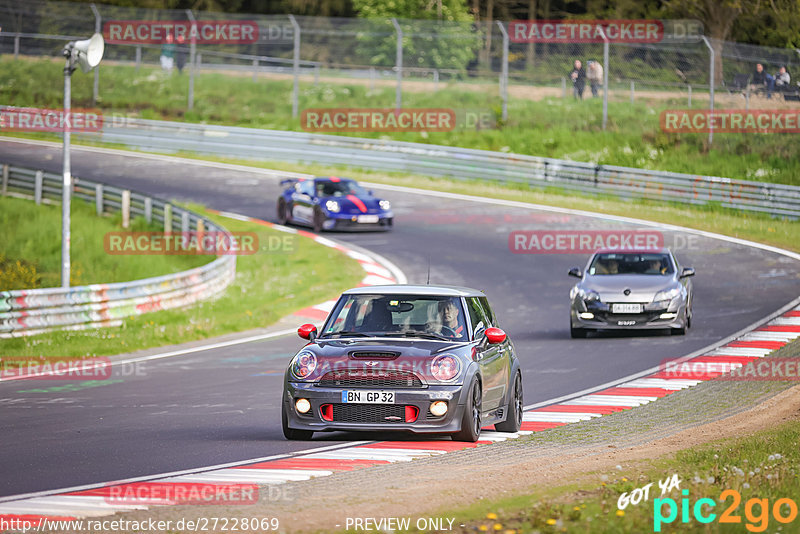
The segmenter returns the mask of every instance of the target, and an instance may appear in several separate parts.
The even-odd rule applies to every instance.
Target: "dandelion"
[[[603,475],[600,477],[602,482],[603,480],[604,482],[608,480],[608,476],[607,475]]]
[[[713,455],[714,459],[718,459],[719,458],[718,454],[715,454]]]
[[[777,453],[774,455],[776,460],[780,460],[782,457],[782,455]]]
[[[547,518],[546,524],[551,526],[556,524],[556,520],[552,518],[548,519]]]
[[[773,475],[771,474],[769,474],[765,477],[769,480],[771,480],[773,477]]]
[[[578,506],[576,506],[572,509],[575,511],[580,511],[581,508]]]
[[[495,531],[499,531],[502,530],[502,524],[498,523],[495,523],[493,527],[493,528]]]
[[[710,476],[707,478],[707,482],[710,484],[716,483],[715,482],[715,478],[714,476]]]
[[[742,487],[744,488],[742,489],[749,489],[750,487],[749,483],[747,483],[745,482]]]
[[[617,509],[616,514],[618,517],[623,517],[625,514],[624,510],[618,510]]]
[[[626,482],[629,480],[625,477],[622,477],[622,482]]]
[[[775,456],[776,455],[769,455],[768,457],[768,461],[772,462],[773,461],[776,459]]]
[[[496,513],[492,512],[491,512],[487,514],[486,518],[492,520],[496,520],[498,516],[497,515]]]
[[[485,525],[480,525],[478,528],[479,530],[484,532],[488,530],[488,527]]]
[[[622,470],[622,466],[620,465],[616,465],[615,469],[616,468],[618,470]]]

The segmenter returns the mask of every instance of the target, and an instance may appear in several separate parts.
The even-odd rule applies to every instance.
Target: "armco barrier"
[[[539,157],[425,144],[307,133],[124,118],[119,121],[107,120],[101,133],[81,134],[87,137],[151,151],[184,151],[253,159],[357,166],[369,169],[454,177],[460,179],[479,179],[528,184],[533,187],[554,187],[569,190],[697,204],[716,203],[729,208],[767,213],[775,216],[794,218],[800,217],[800,187],[742,180],[593,164]]]
[[[186,306],[215,295],[224,290],[235,277],[236,260],[234,255],[224,255],[203,266],[179,273],[127,282],[60,288],[0,291],[0,338],[35,334],[54,329],[81,329],[120,324],[123,318],[160,310]],[[206,231],[226,232],[226,230],[204,219],[198,214],[145,195],[74,177],[73,196],[96,203],[98,215],[120,210],[161,222],[166,230],[186,232],[202,228]],[[25,168],[3,165],[1,194],[34,199],[37,203],[61,200],[61,176]]]

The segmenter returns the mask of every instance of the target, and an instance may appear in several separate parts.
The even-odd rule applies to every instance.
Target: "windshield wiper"
[[[370,335],[363,332],[347,331],[341,331],[335,332],[325,334],[324,336],[319,336],[321,337],[344,336],[348,335],[350,336],[367,337],[371,337]]]
[[[415,337],[419,337],[429,339],[434,339],[446,341],[453,341],[453,339],[437,334],[429,332],[411,330],[401,332],[397,333],[386,333],[385,336],[396,336]]]

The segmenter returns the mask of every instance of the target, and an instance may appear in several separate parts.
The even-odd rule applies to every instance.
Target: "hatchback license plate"
[[[375,223],[379,222],[379,216],[377,215],[359,215],[357,218],[358,223]]]
[[[620,303],[616,303],[612,305],[612,313],[617,313],[621,314],[630,313],[634,313],[634,314],[642,312],[642,304]]]
[[[341,402],[346,403],[373,404],[395,404],[395,392],[368,390],[343,390]]]

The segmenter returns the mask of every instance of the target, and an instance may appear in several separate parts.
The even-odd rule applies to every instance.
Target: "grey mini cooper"
[[[570,331],[573,338],[585,338],[588,332],[609,329],[670,329],[673,334],[685,334],[692,321],[693,287],[690,279],[695,273],[693,268],[681,267],[669,249],[664,248],[652,250],[597,250],[589,261],[584,272],[577,267],[571,269],[568,274],[581,279],[570,291]]]
[[[475,442],[479,438],[482,426],[493,425],[498,431],[517,432],[522,422],[523,394],[520,366],[513,344],[501,329],[485,295],[475,289],[447,286],[388,285],[355,288],[342,293],[319,332],[314,325],[306,324],[298,328],[298,334],[309,341],[292,359],[286,371],[281,405],[283,431],[286,439],[310,439],[315,431],[402,431],[424,434],[450,434],[454,440]]]

